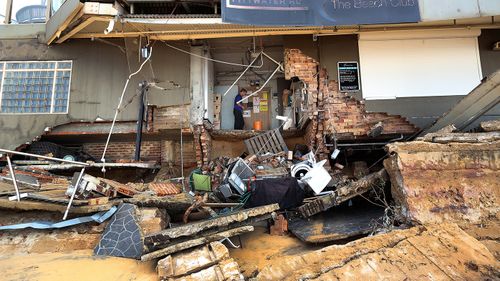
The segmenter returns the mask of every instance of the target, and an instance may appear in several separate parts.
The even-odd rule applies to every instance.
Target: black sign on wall
[[[359,71],[359,67],[358,62],[338,62],[338,74],[339,90],[342,92],[355,92],[360,90]]]
[[[420,22],[420,14],[418,0],[221,0],[222,4],[222,16],[223,22],[253,25],[305,26],[327,26],[394,23],[416,22]]]

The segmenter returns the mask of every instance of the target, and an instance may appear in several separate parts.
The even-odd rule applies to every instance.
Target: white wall
[[[472,30],[462,31],[435,31],[395,33],[388,32],[376,34],[360,35],[359,46],[363,95],[364,99],[393,99],[397,97],[450,96],[455,95],[466,95],[479,84],[482,78],[478,44],[477,37],[481,31]]]

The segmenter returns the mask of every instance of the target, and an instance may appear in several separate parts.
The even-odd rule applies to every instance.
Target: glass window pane
[[[12,6],[12,10],[11,23],[14,24],[40,23],[43,23],[47,20],[45,19],[46,1],[44,0],[13,0]]]
[[[59,9],[66,0],[53,0],[52,3],[52,16],[58,9],[59,11]]]
[[[71,69],[71,62],[58,62],[58,69]]]
[[[50,113],[52,107],[54,113],[66,113],[69,96],[71,71],[71,61],[58,62],[60,66],[64,66],[63,70],[55,71],[56,62],[32,61],[26,62],[6,62],[6,70],[3,74],[0,67],[0,81],[3,80],[2,105],[0,109],[2,113]]]

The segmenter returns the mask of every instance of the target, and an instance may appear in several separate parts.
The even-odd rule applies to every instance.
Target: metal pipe
[[[367,146],[384,145],[397,141],[403,140],[404,139],[404,135],[402,133],[401,136],[397,138],[393,139],[390,140],[386,142],[376,143],[360,143],[342,144],[337,144],[337,147],[341,147],[358,146]]]
[[[64,220],[66,220],[68,214],[73,201],[77,191],[79,185],[85,171],[85,167],[83,167],[80,173],[75,185],[71,196],[67,207],[64,214],[63,219]]]
[[[208,90],[209,84],[209,74],[208,67],[209,69],[209,64],[208,60],[204,60],[203,62],[202,60],[203,68],[203,85],[204,105],[204,119],[208,119],[209,116],[208,111],[208,100],[209,100],[208,96],[209,88]],[[208,52],[207,50],[205,55],[208,57]]]
[[[274,59],[270,56],[268,55],[264,52],[261,53],[270,60],[274,62],[276,64],[281,66],[282,64]],[[282,68],[281,70],[283,70]]]
[[[282,66],[280,63],[275,70],[269,77],[267,81],[257,90],[251,94],[241,99],[238,103],[239,104],[253,96],[257,94],[264,89],[264,88],[274,76]]]
[[[236,84],[245,74],[255,62],[258,58],[262,56],[262,53],[259,54],[259,55],[255,57],[252,61],[240,75],[226,91],[223,95],[224,96],[228,95],[227,94]]]
[[[0,152],[3,153],[19,155],[31,157],[41,158],[43,159],[68,163],[85,166],[90,166],[90,164],[81,162],[68,160],[57,158],[40,155],[28,153],[21,152],[3,149],[0,149]]]
[[[136,138],[135,151],[135,155],[134,157],[135,161],[140,161],[141,148],[142,140],[143,122],[144,116],[144,109],[145,107],[144,102],[144,98],[145,92],[147,89],[147,83],[148,82],[144,81],[140,84],[141,88],[140,92],[141,91],[140,95],[138,115],[137,122],[138,122],[137,127]]]
[[[20,195],[17,183],[15,176],[14,170],[13,170],[11,161],[9,156],[8,155],[6,156],[9,168],[9,169],[14,186],[16,193],[17,202],[18,201],[20,201]]]

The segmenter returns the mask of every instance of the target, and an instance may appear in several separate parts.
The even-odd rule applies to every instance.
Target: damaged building
[[[437,3],[431,0],[399,1],[307,1],[62,0],[30,1],[7,0],[0,2],[0,211],[0,250],[8,280],[47,278],[68,279],[70,272],[50,269],[60,260],[79,260],[90,268],[107,266],[103,279],[199,280],[412,279],[492,280],[500,278],[498,236],[500,133],[500,2],[475,0]],[[30,266],[22,260],[46,260],[32,273],[21,273]],[[106,256],[105,260],[87,260],[94,256]],[[92,278],[82,273],[82,281]]]

